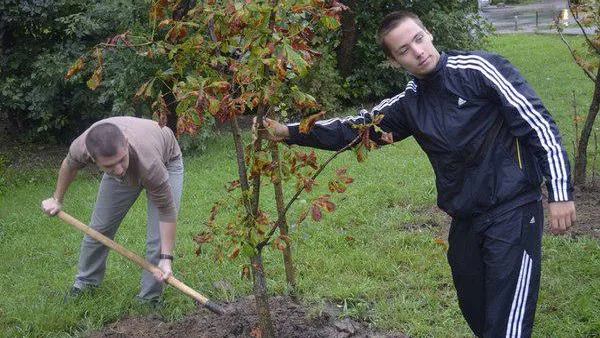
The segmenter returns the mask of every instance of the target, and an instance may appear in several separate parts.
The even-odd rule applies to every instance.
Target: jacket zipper
[[[520,169],[523,169],[522,164],[520,152],[519,141],[517,137],[516,140],[516,147],[518,163]]]

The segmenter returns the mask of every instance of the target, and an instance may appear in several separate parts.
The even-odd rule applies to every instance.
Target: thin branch
[[[274,233],[278,228],[280,224],[292,205],[297,199],[304,190],[306,186],[302,185],[295,193],[287,204],[282,213],[275,222],[268,233],[263,241],[262,241],[256,246],[258,250],[269,244],[270,239]],[[310,178],[314,180],[325,168],[333,159],[343,152],[347,150],[353,146],[361,139],[362,135],[359,134],[355,139],[344,147],[337,151],[324,162]]]
[[[567,47],[576,64],[579,65],[579,64],[576,57],[575,58],[575,53],[568,42],[566,40],[561,30],[559,28],[558,31],[560,37],[563,42]],[[584,68],[580,66],[580,67],[587,77],[594,82],[595,82],[594,74],[590,72]]]
[[[568,3],[569,10],[574,19],[581,30],[588,44],[600,55],[600,47],[596,46],[592,41],[590,37],[587,34],[584,28],[573,11],[571,4],[571,1],[569,0]]]
[[[102,46],[103,47],[124,48],[128,48],[141,47],[149,45],[151,45],[155,42],[153,41],[148,41],[148,42],[136,44],[121,45],[106,43],[99,43],[98,45]]]
[[[252,197],[251,199],[252,215],[257,215],[260,201],[260,197],[261,175],[259,174],[252,178]],[[277,12],[278,0],[271,0],[270,4],[272,8],[269,18],[268,25],[269,30],[272,32],[274,31],[276,15]],[[262,121],[268,110],[265,103],[264,104],[265,98],[264,95],[261,99],[261,102],[257,108],[257,120]],[[261,148],[261,139],[259,138],[253,144],[255,152]],[[264,74],[268,74],[269,68],[266,64],[262,66]]]

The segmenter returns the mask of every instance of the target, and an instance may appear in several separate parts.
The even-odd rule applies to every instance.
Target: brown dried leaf
[[[197,243],[198,244],[202,244],[210,242],[213,239],[214,235],[210,233],[206,232],[199,232],[193,236],[193,241]]]
[[[320,206],[315,204],[312,204],[310,208],[311,214],[311,216],[313,220],[319,222],[322,218],[322,214]]]
[[[79,57],[77,61],[69,68],[67,72],[64,76],[67,80],[69,78],[80,70],[83,69],[85,61],[83,57]]]
[[[238,255],[240,251],[240,250],[239,246],[235,248],[228,256],[229,259],[235,259]]]
[[[310,129],[325,113],[325,111],[321,111],[321,112],[312,115],[307,118],[300,121],[299,130],[302,133],[308,133]]]

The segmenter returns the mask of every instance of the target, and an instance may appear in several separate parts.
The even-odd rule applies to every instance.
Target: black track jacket
[[[354,139],[357,131],[352,125],[372,120],[375,115],[384,114],[378,126],[385,132],[392,133],[394,142],[413,136],[427,155],[436,175],[437,198],[438,206],[452,217],[462,219],[489,217],[541,198],[542,174],[546,179],[549,202],[573,200],[568,157],[562,146],[557,126],[535,92],[511,63],[500,55],[481,51],[465,52],[450,51],[441,54],[439,62],[434,71],[425,78],[411,80],[402,93],[382,101],[370,111],[363,110],[356,116],[318,121],[307,134],[299,133],[298,124],[289,124],[290,136],[285,142],[331,150],[341,149]],[[372,129],[371,138],[379,144],[386,144],[381,139],[381,134]]]

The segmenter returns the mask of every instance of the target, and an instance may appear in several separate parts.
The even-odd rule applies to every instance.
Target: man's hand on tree
[[[263,118],[262,123],[258,123],[257,117],[254,117],[252,130],[253,130],[253,139],[261,138],[273,141],[281,141],[290,136],[288,127],[285,125],[274,120],[267,118]]]

